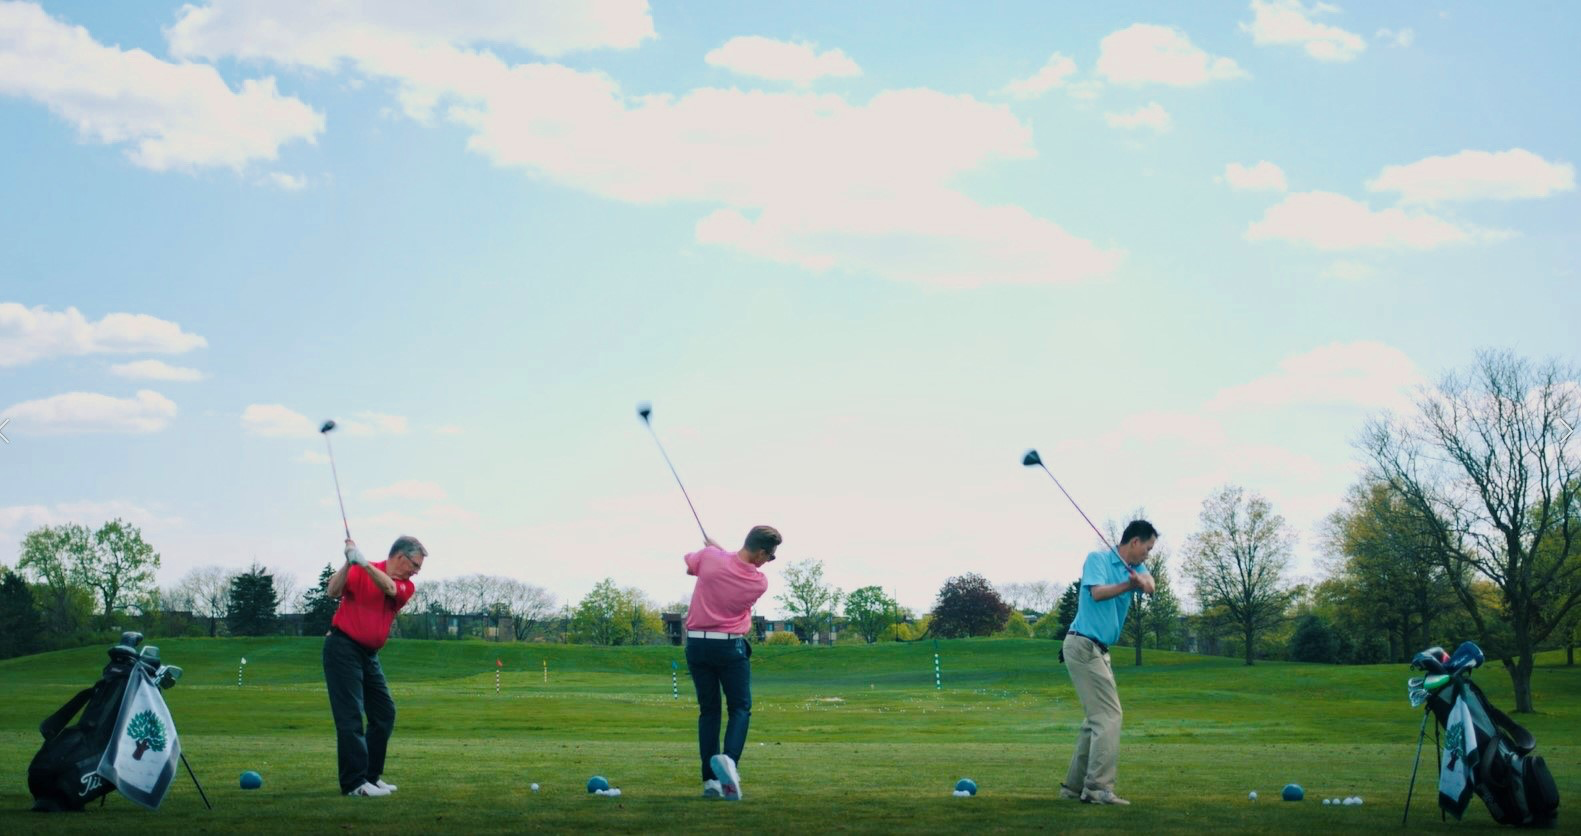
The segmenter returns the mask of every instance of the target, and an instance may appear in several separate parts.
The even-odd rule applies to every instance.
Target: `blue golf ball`
[[[1285,786],[1282,791],[1282,798],[1286,801],[1301,801],[1304,797],[1304,791],[1300,785],[1292,783]]]
[[[240,774],[240,787],[245,790],[259,789],[262,785],[262,780],[261,776],[258,772],[249,770]]]
[[[607,779],[602,776],[596,775],[587,780],[587,793],[594,793],[598,791],[610,789],[610,784]]]
[[[975,781],[969,778],[962,778],[956,784],[954,789],[958,792],[965,792],[974,795],[978,792],[978,787]]]

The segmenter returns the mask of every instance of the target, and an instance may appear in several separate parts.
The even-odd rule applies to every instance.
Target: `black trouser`
[[[333,628],[325,640],[322,658],[330,705],[336,730],[339,780],[342,794],[347,793],[366,783],[378,782],[383,771],[388,743],[394,728],[396,708],[378,659],[377,651],[371,651]],[[367,717],[366,736],[363,727],[363,714]]]
[[[694,683],[699,708],[698,731],[702,780],[718,780],[711,767],[711,758],[720,752],[721,688],[727,702],[729,715],[724,738],[723,752],[739,765],[747,737],[751,706],[750,664],[751,648],[746,639],[713,639],[687,638],[685,653],[690,673]]]

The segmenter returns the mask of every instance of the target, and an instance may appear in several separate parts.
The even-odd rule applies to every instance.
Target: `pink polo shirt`
[[[751,630],[751,609],[767,589],[767,578],[758,568],[739,559],[736,554],[716,547],[708,547],[685,556],[688,574],[697,577],[686,621],[686,629],[745,634]]]

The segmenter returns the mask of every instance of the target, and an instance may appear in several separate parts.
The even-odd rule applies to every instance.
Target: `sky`
[[[343,532],[320,421],[335,418],[334,455],[352,534],[371,555],[405,532],[429,546],[422,581],[484,572],[539,584],[571,604],[606,576],[667,603],[690,592],[681,557],[702,538],[635,407],[651,401],[654,425],[712,537],[731,547],[756,523],[778,526],[785,539],[759,612],[776,613],[787,563],[816,560],[843,590],[874,584],[923,611],[947,577],[975,571],[996,583],[1073,580],[1097,539],[1046,476],[1019,463],[1032,447],[1098,524],[1144,509],[1178,564],[1209,493],[1231,483],[1266,497],[1296,535],[1292,577],[1315,578],[1324,555],[1321,525],[1363,471],[1353,442],[1370,416],[1409,413],[1415,393],[1493,349],[1576,362],[1581,215],[1574,176],[1581,143],[1581,6],[1566,2],[847,3],[491,2],[0,2],[0,423],[0,562],[14,566],[21,537],[39,525],[126,518],[160,551],[166,587],[195,567],[264,565],[305,585],[339,555]]]

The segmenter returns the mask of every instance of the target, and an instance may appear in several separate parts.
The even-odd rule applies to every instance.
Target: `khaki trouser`
[[[1063,785],[1074,791],[1114,791],[1117,775],[1117,761],[1122,719],[1122,710],[1108,654],[1100,651],[1096,644],[1084,636],[1068,635],[1063,644],[1066,665],[1086,718],[1079,730],[1075,750]]]

